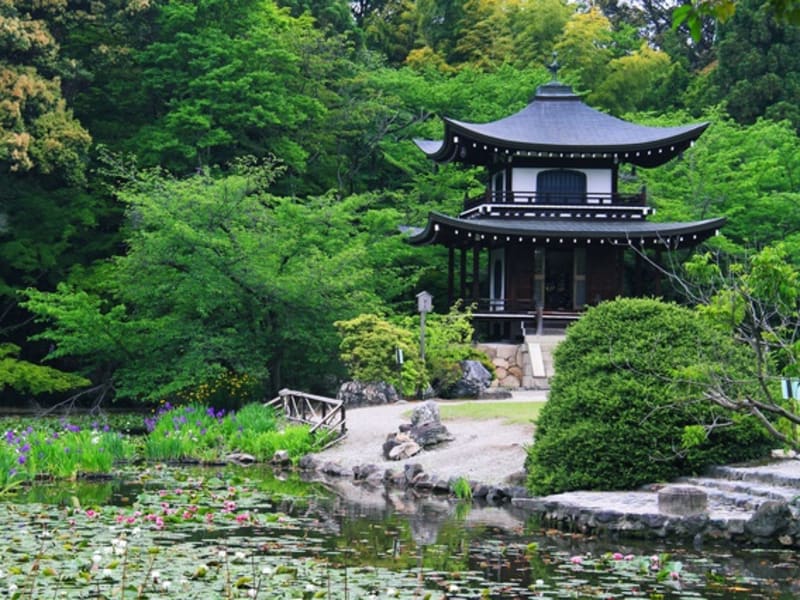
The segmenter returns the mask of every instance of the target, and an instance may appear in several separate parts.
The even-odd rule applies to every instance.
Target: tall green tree
[[[136,55],[141,74],[140,84],[145,90],[151,117],[128,141],[127,149],[138,154],[146,165],[159,164],[183,173],[211,164],[222,164],[238,155],[266,156],[271,153],[282,158],[290,168],[303,172],[309,153],[296,139],[304,128],[311,127],[326,109],[317,96],[315,82],[304,79],[299,71],[300,59],[293,47],[293,40],[317,36],[310,18],[294,19],[265,0],[210,1],[199,3],[180,0],[161,6],[156,21],[156,39]]]
[[[648,192],[658,212],[656,218],[663,220],[682,220],[726,216],[728,220],[722,231],[729,240],[740,247],[762,247],[770,243],[795,237],[800,229],[800,197],[797,191],[797,183],[800,179],[800,140],[790,123],[762,119],[749,126],[739,125],[718,112],[705,115],[713,123],[695,145],[684,153],[683,157],[657,169],[640,170],[638,176],[647,186]],[[651,121],[656,124],[687,122],[690,117],[675,115]]]
[[[359,311],[378,307],[366,245],[369,235],[360,231],[356,221],[369,215],[359,201],[339,202],[325,196],[303,202],[263,194],[275,170],[246,168],[242,174],[215,179],[204,173],[178,180],[157,172],[141,172],[119,193],[128,210],[127,251],[100,268],[91,286],[60,285],[56,292],[29,291],[26,306],[49,326],[39,337],[53,343],[52,358],[67,357],[81,362],[83,370],[98,385],[112,386],[118,397],[153,400],[170,396],[231,372],[258,380],[266,391],[291,383],[305,388],[324,385],[321,374],[337,374],[335,320],[352,317]]]
[[[86,190],[85,185],[91,136],[73,114],[64,93],[73,75],[73,64],[63,52],[52,30],[65,15],[65,4],[59,1],[0,1],[0,352],[2,356],[0,387],[35,393],[65,388],[80,381],[31,363],[41,356],[41,349],[26,343],[25,338],[30,331],[30,315],[18,306],[19,289],[33,285],[51,290],[68,271],[90,261],[104,244],[95,233],[106,212],[106,206]]]
[[[800,95],[800,26],[792,26],[777,21],[763,2],[755,0],[745,0],[737,5],[736,13],[730,20],[719,28],[719,39],[717,50],[719,62],[714,79],[718,87],[719,99],[724,102],[730,115],[740,123],[752,124],[761,116],[777,120],[788,119],[800,130],[800,109],[797,104],[797,99]]]

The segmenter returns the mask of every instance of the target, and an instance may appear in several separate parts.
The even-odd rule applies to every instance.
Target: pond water
[[[643,598],[786,599],[800,597],[800,563],[794,552],[778,549],[759,549],[708,545],[696,548],[664,543],[619,541],[546,530],[523,514],[507,509],[486,507],[435,497],[419,498],[400,490],[367,490],[344,480],[331,484],[301,481],[297,476],[277,477],[268,470],[173,468],[147,467],[116,480],[39,485],[0,499],[0,595],[24,598],[434,598]]]

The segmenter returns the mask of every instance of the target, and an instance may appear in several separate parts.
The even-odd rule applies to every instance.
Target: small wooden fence
[[[282,388],[275,398],[265,403],[265,406],[278,408],[282,409],[286,418],[291,421],[309,425],[312,434],[322,430],[330,441],[326,444],[326,448],[344,438],[347,432],[345,408],[343,402],[335,399]]]

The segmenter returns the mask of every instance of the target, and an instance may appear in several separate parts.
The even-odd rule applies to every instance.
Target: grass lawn
[[[518,402],[502,402],[481,401],[477,402],[467,402],[456,404],[439,403],[441,419],[445,420],[462,418],[479,420],[500,418],[509,423],[526,424],[536,420],[541,409],[545,402],[534,402],[530,401]]]

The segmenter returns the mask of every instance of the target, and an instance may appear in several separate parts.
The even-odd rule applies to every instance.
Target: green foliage
[[[0,488],[16,482],[29,482],[39,478],[49,477],[63,479],[73,479],[80,475],[109,475],[116,461],[131,458],[133,451],[133,445],[119,433],[97,429],[82,428],[65,420],[48,427],[34,427],[7,429],[0,443]]]
[[[0,344],[0,391],[10,388],[19,391],[25,391],[35,394],[66,391],[89,385],[89,379],[61,371],[50,367],[34,364],[18,358],[20,348],[13,344]]]
[[[483,363],[490,372],[494,373],[494,367],[487,355],[472,346],[474,334],[471,309],[463,310],[457,303],[445,314],[430,314],[426,320],[426,367],[429,380],[437,392],[445,398],[450,396],[449,389],[461,378],[460,362],[464,360],[477,360]]]
[[[145,458],[152,460],[195,460],[215,462],[232,452],[244,452],[252,454],[259,461],[269,460],[277,450],[286,450],[292,459],[296,460],[317,448],[317,441],[306,425],[286,425],[278,421],[274,412],[259,403],[247,405],[237,412],[228,412],[197,404],[175,407],[165,405],[154,418],[147,419],[148,433],[143,449]]]
[[[772,446],[768,436],[752,417],[736,415],[715,406],[703,396],[710,373],[726,372],[735,375],[745,366],[747,355],[728,335],[702,316],[686,308],[649,299],[621,299],[596,306],[568,330],[567,339],[557,348],[555,371],[549,399],[539,415],[535,442],[530,448],[527,463],[530,487],[537,495],[576,489],[631,489],[650,482],[663,481],[702,470],[704,466],[765,456]],[[703,441],[690,433],[699,425],[705,432]]]
[[[718,112],[711,112],[706,117],[712,124],[694,146],[685,152],[683,159],[674,161],[658,169],[640,170],[638,176],[647,186],[648,194],[657,210],[657,219],[666,221],[728,216],[723,232],[726,237],[740,247],[759,247],[789,237],[800,229],[800,204],[795,182],[800,180],[800,142],[792,126],[786,122],[776,122],[763,119],[750,126],[737,125]],[[688,116],[674,115],[645,121],[655,125],[666,125],[691,120]]]
[[[750,357],[745,369],[736,375],[738,380],[757,382],[756,386],[728,385],[715,387],[713,399],[728,409],[758,417],[781,443],[791,448],[800,448],[797,427],[800,421],[796,399],[784,399],[778,389],[779,377],[797,377],[800,372],[800,345],[797,341],[800,330],[800,317],[797,300],[800,295],[800,267],[791,261],[784,243],[766,247],[756,253],[734,256],[704,254],[695,256],[686,265],[688,289],[704,302],[697,308],[699,312],[726,330],[748,350]]]
[[[453,492],[458,499],[463,500],[472,500],[472,489],[470,484],[468,480],[464,477],[460,477],[453,483]]]
[[[280,389],[285,381],[307,381],[307,373],[336,372],[334,321],[377,303],[369,278],[366,235],[353,235],[353,221],[359,218],[357,201],[338,203],[327,197],[303,201],[265,196],[259,189],[274,176],[273,167],[218,179],[203,174],[177,181],[157,172],[138,173],[121,194],[128,207],[127,253],[104,267],[103,277],[92,292],[62,285],[53,294],[29,289],[26,307],[52,326],[39,336],[56,343],[52,357],[69,356],[79,358],[88,372],[111,372],[118,396],[156,400],[197,388],[231,374],[248,377],[263,388]],[[292,379],[281,379],[283,364],[293,364]]]
[[[732,18],[719,28],[717,50],[719,65],[714,74],[714,80],[718,87],[718,101],[724,102],[728,111],[737,122],[751,124],[762,116],[778,121],[784,119],[790,120],[796,130],[800,129],[800,111],[795,100],[800,94],[800,29],[800,5],[793,1],[795,26],[790,26],[780,21],[764,2],[752,0],[737,1],[737,9]]]
[[[411,396],[427,382],[424,366],[419,359],[418,339],[411,330],[391,323],[375,314],[363,314],[346,321],[337,321],[335,324],[341,336],[340,356],[352,378],[364,382],[386,382],[392,384],[402,395]],[[404,361],[401,369],[396,360],[396,352],[398,348],[403,351]]]
[[[412,395],[431,384],[436,392],[447,398],[447,389],[458,380],[461,374],[460,361],[469,359],[482,361],[490,371],[494,368],[487,356],[472,346],[473,331],[470,310],[462,311],[456,305],[445,315],[429,313],[426,319],[425,350],[425,365],[419,358],[419,318],[409,317],[401,319],[399,324],[393,324],[377,315],[365,314],[349,321],[336,323],[342,336],[340,348],[342,360],[345,364],[351,377],[357,380],[368,382],[384,381],[393,384],[404,396]],[[397,367],[395,356],[396,348],[402,349],[405,361],[401,370]]]

